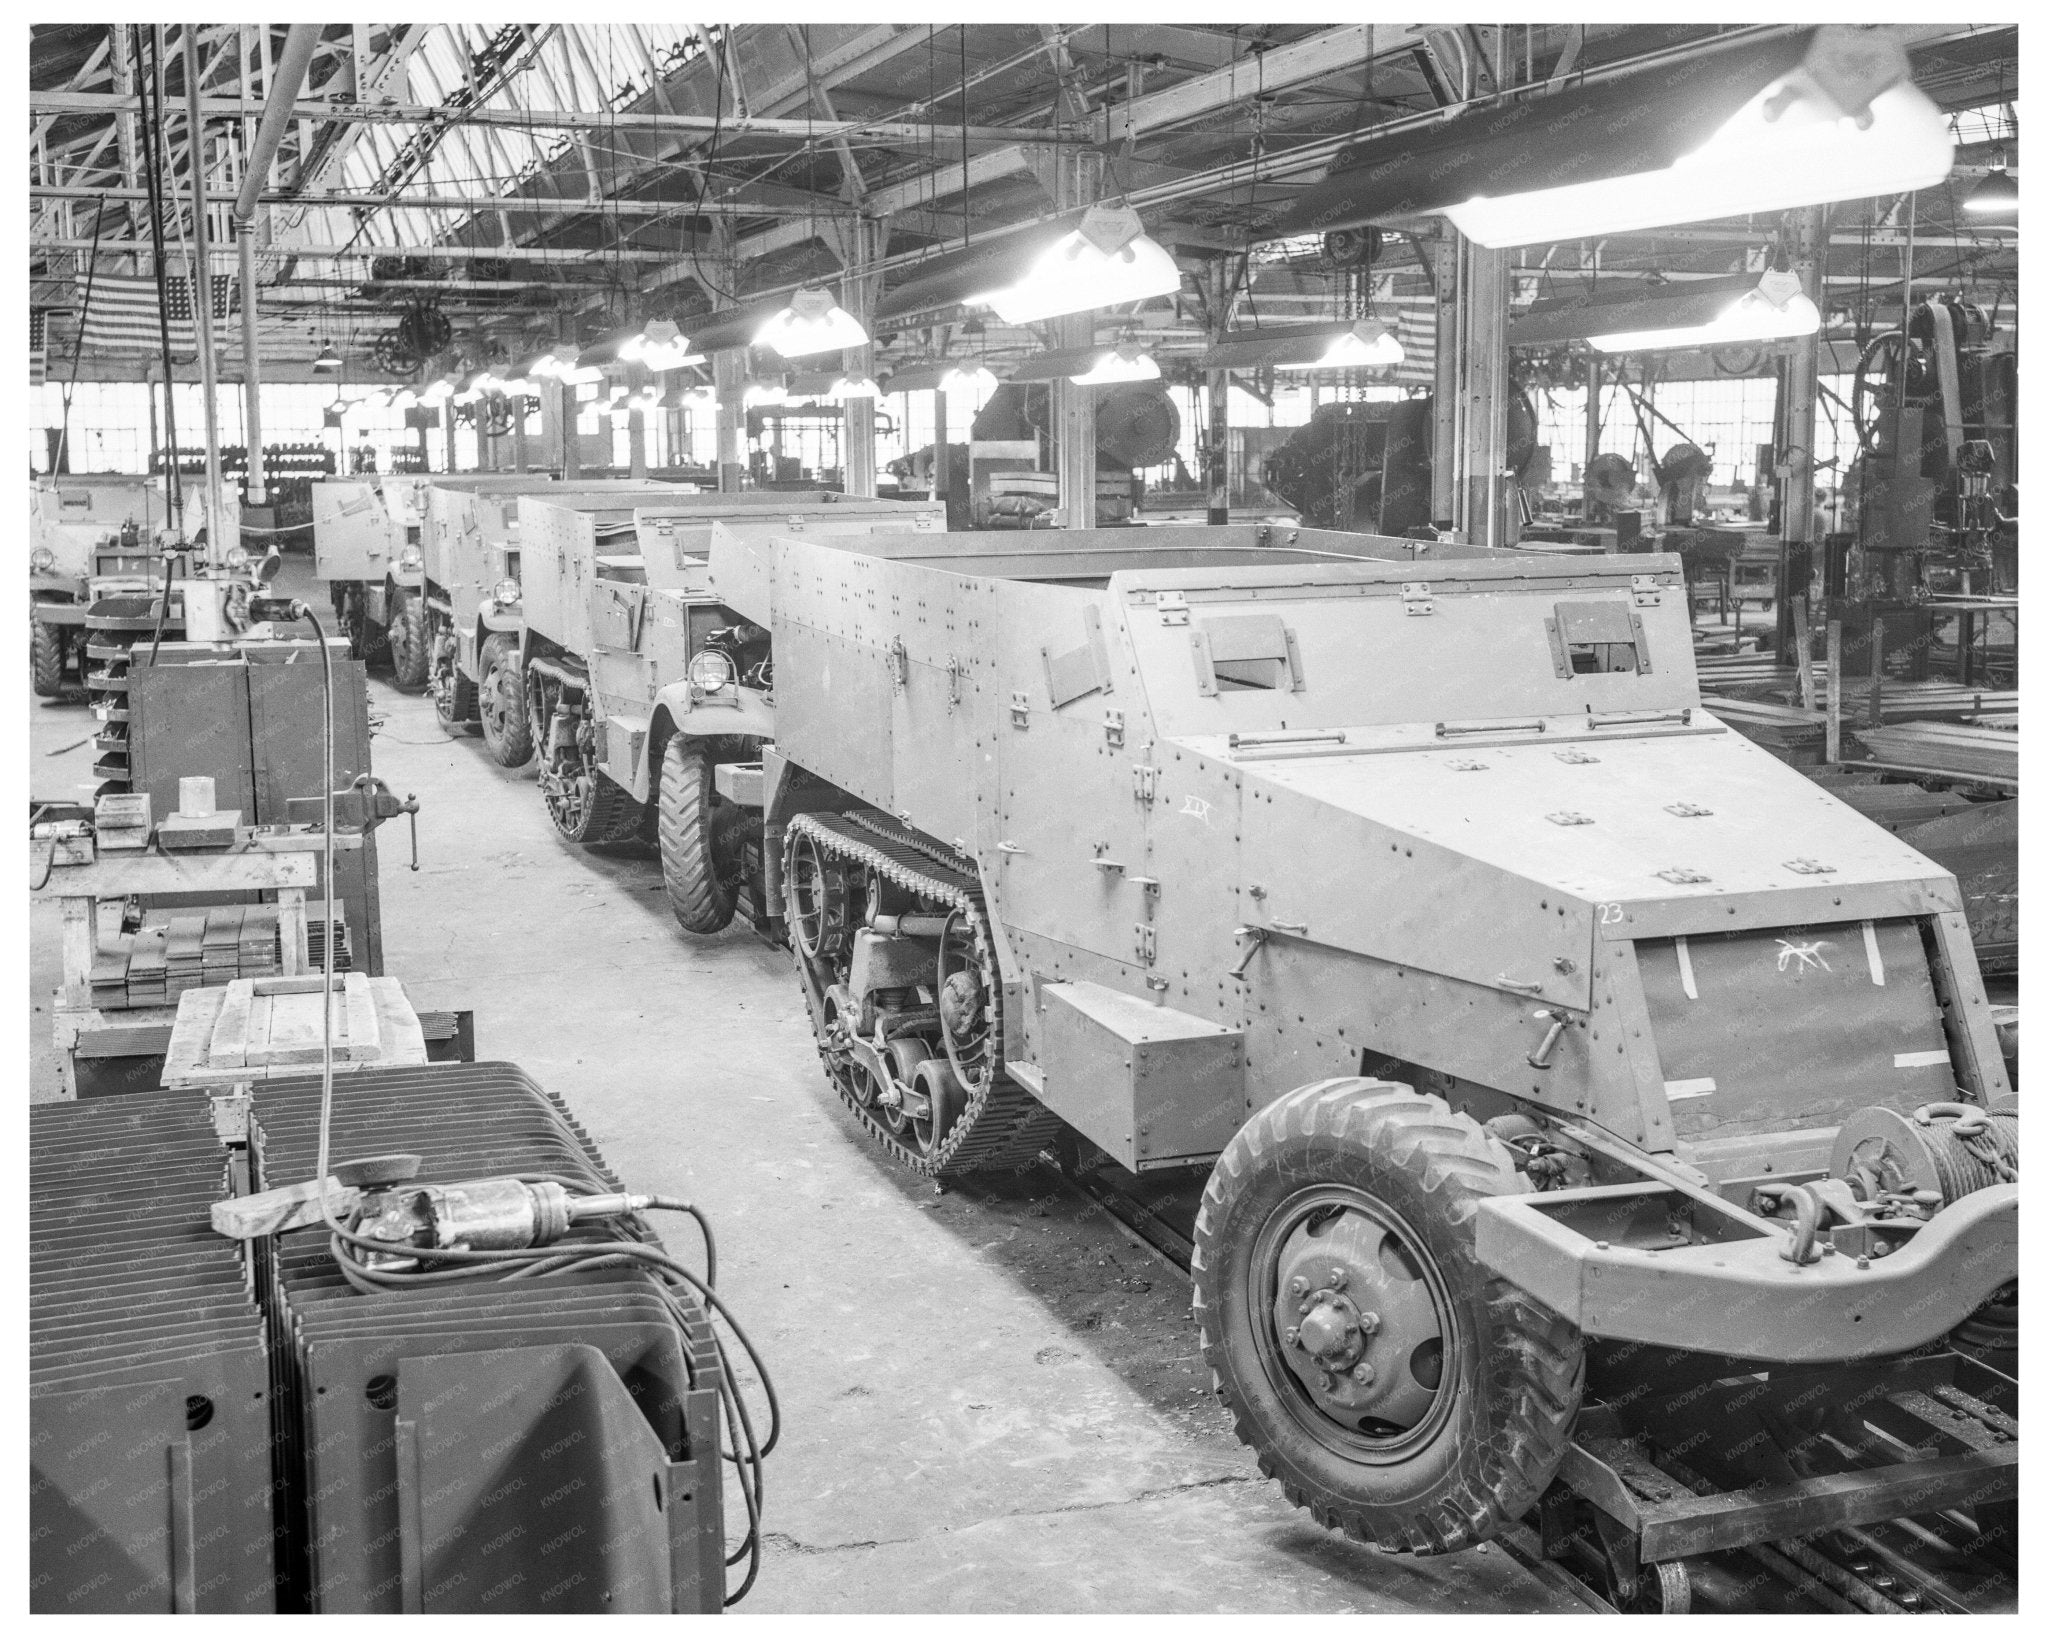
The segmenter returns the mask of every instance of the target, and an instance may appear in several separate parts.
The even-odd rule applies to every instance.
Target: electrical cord
[[[454,1267],[404,1270],[371,1268],[358,1253],[393,1253],[392,1243],[359,1235],[338,1220],[325,1181],[329,1176],[333,1095],[332,988],[335,939],[323,939],[323,991],[321,1089],[316,1171],[321,1211],[335,1265],[352,1288],[369,1296],[458,1283],[497,1274],[502,1279],[535,1278],[614,1267],[638,1267],[655,1276],[663,1302],[682,1331],[690,1321],[678,1287],[694,1292],[710,1315],[726,1324],[758,1378],[769,1415],[766,1438],[759,1438],[715,1328],[710,1339],[720,1364],[719,1396],[729,1445],[719,1455],[736,1466],[749,1527],[740,1545],[725,1561],[729,1568],[744,1559],[748,1567],[738,1588],[723,1595],[727,1608],[743,1600],[758,1578],[762,1556],[763,1462],[780,1441],[782,1409],[769,1372],[748,1334],[715,1291],[716,1257],[714,1234],[705,1215],[691,1203],[655,1195],[648,1209],[677,1211],[693,1217],[705,1242],[706,1270],[702,1278],[663,1249],[637,1240],[565,1241],[554,1245],[501,1250],[436,1248],[431,1259]],[[333,926],[334,746],[332,654],[317,615],[301,600],[294,609],[313,628],[322,658],[323,736],[323,905],[329,929]],[[524,1174],[519,1180],[552,1182],[579,1196],[609,1191],[560,1174]]]

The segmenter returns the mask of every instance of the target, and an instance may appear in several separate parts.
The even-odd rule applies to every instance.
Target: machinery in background
[[[749,1433],[713,1324],[721,1310],[709,1248],[701,1275],[665,1253],[643,1213],[684,1204],[627,1193],[566,1107],[509,1064],[359,1071],[334,1103],[329,1180],[319,1185],[320,1076],[258,1082],[212,1100],[181,1091],[33,1108],[30,1118],[32,1609],[100,1613],[711,1613],[725,1607],[727,1485],[744,1492],[747,1533],[732,1558],[757,1568],[760,1460],[775,1443],[773,1395],[768,1428]],[[731,1418],[733,1479],[722,1473],[720,1414]],[[347,1234],[330,1237],[321,1194]]]
[[[1049,384],[1004,383],[980,409],[971,425],[969,443],[950,445],[948,510],[949,526],[955,529],[1040,529],[1060,526],[1059,479],[1052,469],[1053,393]],[[1095,392],[1096,512],[1098,526],[1112,527],[1136,521],[1144,498],[1139,470],[1177,461],[1180,415],[1163,382],[1147,381],[1100,387]],[[927,489],[935,485],[935,450],[926,447],[891,465],[897,476]]]
[[[2009,594],[2017,590],[2016,356],[2009,335],[1994,337],[1982,309],[1948,295],[1916,305],[1905,328],[1877,335],[1865,346],[1855,371],[1852,406],[1860,449],[1847,484],[1852,503],[1853,553],[1843,572],[1842,595],[1859,602],[1900,604],[1918,601],[1930,590]]]
[[[1388,540],[1361,543],[1354,563],[1243,544],[1161,560],[1049,538],[1039,552],[965,564],[784,535],[771,546],[777,737],[762,767],[766,832],[781,837],[785,918],[826,1075],[888,1154],[928,1177],[1026,1163],[1057,1136],[1123,1173],[1210,1174],[1193,1235],[1194,1311],[1218,1390],[1264,1470],[1320,1521],[1396,1550],[1438,1554],[1482,1542],[1539,1504],[1556,1478],[1595,1510],[1614,1585],[1683,1608],[1688,1554],[1934,1512],[1967,1550],[2008,1550],[2018,1463],[2011,1363],[2017,1280],[2017,1114],[1954,878],[1701,711],[1683,577],[1675,556],[1545,558]],[[1846,1479],[1761,1493],[1739,1450],[1703,1442],[1686,1456],[1725,1490],[1708,1533],[1631,1484],[1628,1449],[1732,1392],[1767,1402],[1792,1456]],[[1965,1432],[1881,1435],[1868,1418],[1905,1370],[1932,1396],[1976,1404]]]

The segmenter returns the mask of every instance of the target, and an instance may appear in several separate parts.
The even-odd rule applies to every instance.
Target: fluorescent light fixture
[[[1309,371],[1343,368],[1390,368],[1403,362],[1406,350],[1386,325],[1374,319],[1366,318],[1334,336],[1319,356],[1307,362],[1276,362],[1274,368],[1295,371]]]
[[[323,344],[311,365],[312,370],[319,373],[338,373],[343,367],[343,361],[330,344]]]
[[[659,409],[661,400],[660,394],[651,386],[646,386],[630,394],[624,401],[623,407],[628,411],[650,412]]]
[[[780,380],[768,381],[751,381],[746,385],[743,397],[744,407],[751,408],[782,404],[787,401],[787,391]]]
[[[840,376],[832,384],[826,394],[827,401],[842,402],[852,399],[876,399],[883,396],[881,387],[871,376],[849,374]]]
[[[1588,345],[1601,352],[1629,352],[1792,338],[1813,334],[1820,328],[1821,316],[1814,302],[1802,292],[1796,273],[1774,270],[1765,274],[1757,287],[1737,297],[1720,313],[1703,323],[1660,329],[1590,335]]]
[[[535,390],[532,381],[522,377],[517,377],[498,383],[498,390],[509,397],[524,397],[533,396]]]
[[[1760,215],[1827,202],[1906,192],[1935,185],[1948,175],[1953,158],[1953,137],[1938,107],[1906,79],[1872,98],[1862,127],[1797,70],[1757,94],[1698,149],[1664,169],[1492,198],[1476,197],[1445,211],[1459,231],[1483,246],[1498,248],[1590,237],[1739,215]]]
[[[840,305],[831,292],[821,287],[804,287],[795,292],[789,305],[776,313],[754,334],[752,345],[769,348],[785,358],[808,356],[823,352],[864,346],[870,337],[862,325]]]
[[[1126,344],[1103,351],[1088,370],[1068,376],[1073,383],[1083,385],[1101,385],[1159,379],[1161,373],[1157,361],[1136,344]]]
[[[455,394],[455,383],[445,375],[429,383],[420,396],[420,403],[430,407],[439,407]]]
[[[526,372],[528,376],[539,379],[562,379],[575,367],[580,350],[572,346],[563,346],[540,354],[529,363]]]
[[[1983,177],[1963,201],[1963,208],[1973,214],[1983,216],[2016,216],[2019,208],[2019,191],[2017,183],[2006,167],[2005,159],[2002,154],[1988,174]]]
[[[969,300],[990,307],[1007,323],[1022,324],[1066,314],[1136,302],[1178,291],[1182,278],[1172,255],[1145,233],[1140,217],[1130,207],[1099,204],[1089,207],[1077,227],[1046,250],[1014,285]]]
[[[401,387],[387,394],[387,401],[390,406],[403,411],[416,407],[420,400],[418,395],[411,388]]]
[[[694,411],[711,409],[715,410],[717,403],[717,396],[714,388],[708,385],[700,385],[686,390],[681,396],[681,403],[683,407]]]
[[[591,365],[589,366],[572,366],[563,370],[559,378],[566,384],[573,386],[581,386],[602,381],[605,372],[601,366]]]
[[[938,383],[938,390],[948,393],[976,393],[992,390],[999,384],[999,379],[981,363],[969,362],[947,370]]]

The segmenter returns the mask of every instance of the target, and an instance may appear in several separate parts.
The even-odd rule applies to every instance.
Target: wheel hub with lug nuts
[[[1426,1281],[1395,1233],[1361,1213],[1347,1211],[1296,1227],[1280,1249],[1272,1314],[1285,1365],[1320,1409],[1353,1428],[1364,1418],[1393,1430],[1411,1428],[1428,1415],[1440,1381],[1444,1326]]]

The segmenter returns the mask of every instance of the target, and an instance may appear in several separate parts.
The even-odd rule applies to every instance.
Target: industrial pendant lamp
[[[1125,343],[1101,352],[1086,370],[1070,375],[1068,379],[1078,385],[1103,385],[1160,379],[1161,372],[1156,360],[1135,343]]]
[[[979,361],[969,360],[953,366],[942,375],[939,382],[939,390],[948,394],[975,394],[990,390],[999,385],[999,379]]]
[[[688,339],[672,321],[656,320],[646,325],[644,329],[621,344],[617,354],[622,360],[639,362],[650,371],[659,372],[682,367],[695,359],[689,350]]]
[[[881,387],[872,377],[855,373],[846,373],[835,379],[826,393],[827,401],[842,402],[853,399],[877,399],[883,396]]]
[[[865,328],[839,304],[830,291],[818,286],[797,289],[788,305],[769,319],[755,334],[752,345],[769,348],[787,359],[866,345],[869,338]]]
[[[1954,141],[1941,111],[1906,76],[1903,48],[1894,47],[1896,57],[1878,52],[1859,59],[1837,52],[1822,64],[1814,59],[1756,94],[1700,147],[1663,169],[1497,197],[1475,197],[1445,209],[1460,233],[1489,249],[1553,242],[1740,215],[1771,213],[1839,200],[1907,192],[1939,183],[1951,170]],[[1874,83],[1886,86],[1867,98],[1862,89]]]
[[[786,403],[788,396],[785,384],[780,378],[770,380],[755,380],[747,383],[743,395],[743,405],[749,409]]]
[[[2005,154],[2001,151],[1990,172],[1984,176],[1964,200],[1963,208],[1975,216],[2016,216],[2019,208],[2019,188],[2007,168]]]
[[[1633,352],[1684,347],[1717,346],[1738,342],[1787,339],[1813,334],[1820,328],[1821,316],[1814,302],[1803,292],[1798,276],[1787,268],[1767,271],[1753,290],[1747,291],[1705,322],[1656,329],[1589,335],[1588,345],[1601,352]]]
[[[1095,204],[1084,213],[1078,226],[1041,254],[1017,283],[971,300],[991,307],[1006,323],[1021,324],[1102,307],[1123,305],[1178,291],[1181,282],[1179,268],[1171,254],[1146,234],[1137,212],[1126,205]]]
[[[1275,361],[1274,368],[1295,371],[1311,371],[1345,368],[1390,368],[1404,362],[1405,349],[1387,326],[1376,319],[1368,317],[1335,334],[1320,355],[1308,361]]]
[[[343,367],[343,361],[330,343],[324,343],[310,366],[315,372],[326,374],[338,373]]]

